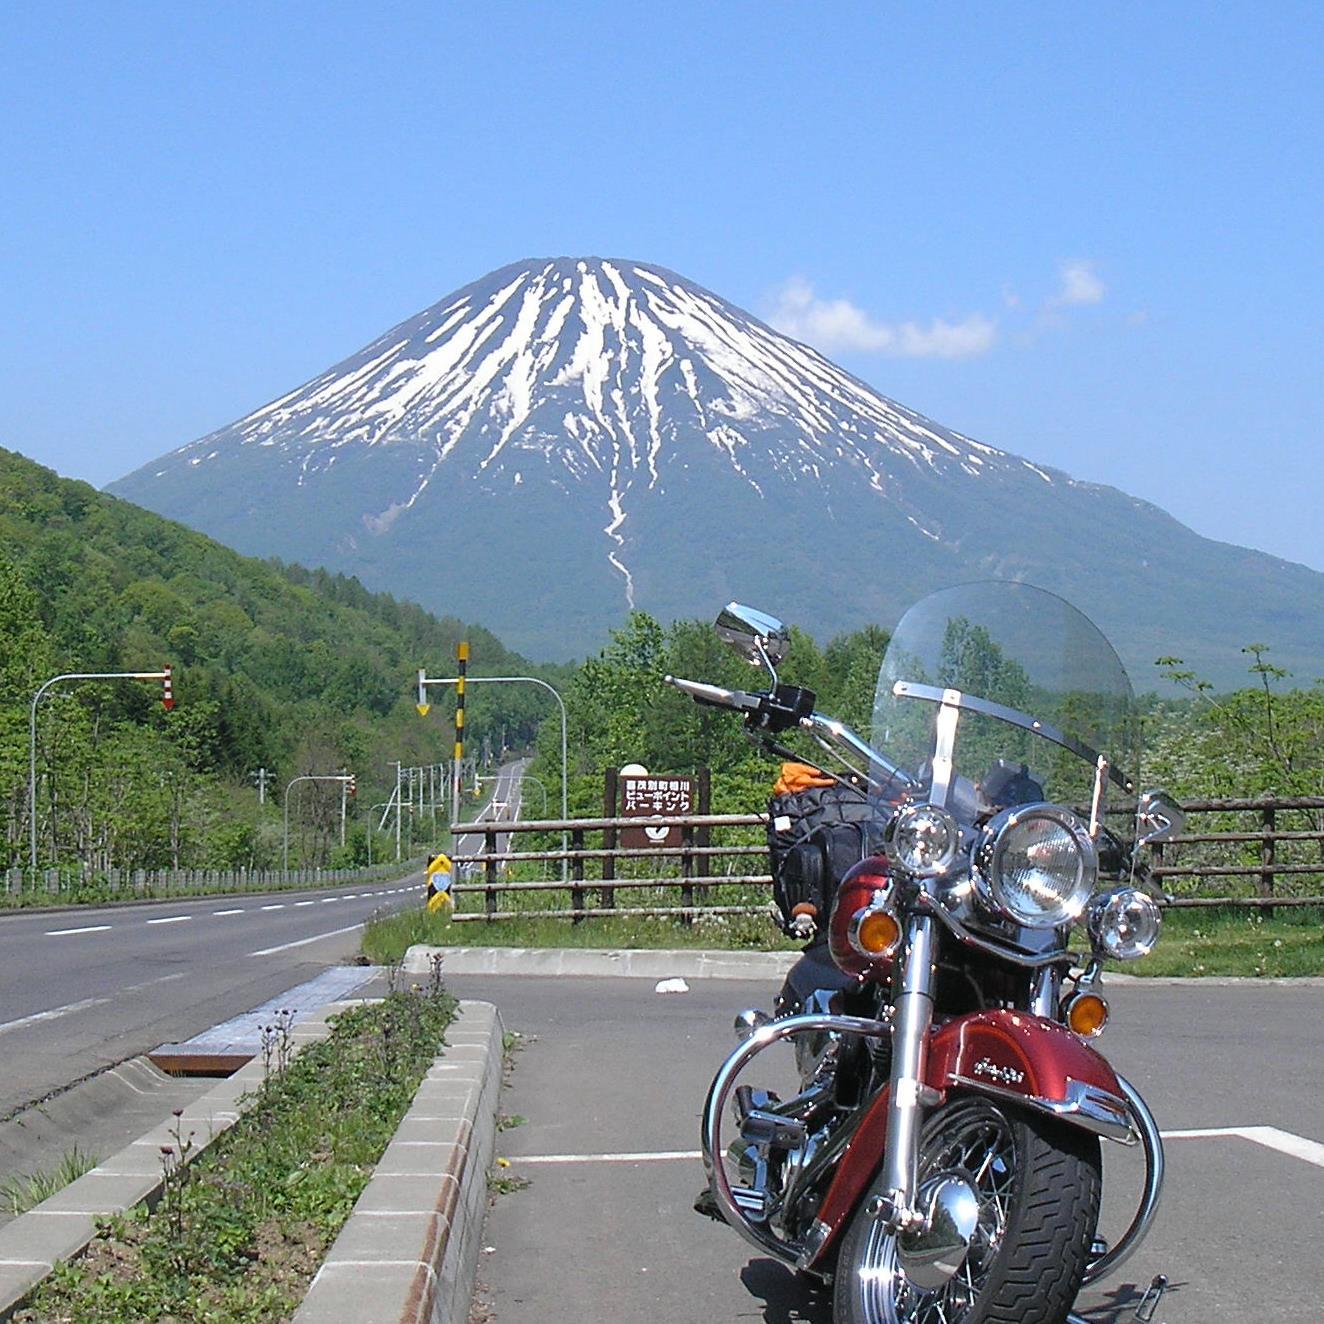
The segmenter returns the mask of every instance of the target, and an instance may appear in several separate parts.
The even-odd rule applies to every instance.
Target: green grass
[[[665,917],[589,918],[576,925],[567,919],[546,918],[533,913],[519,918],[492,922],[454,922],[448,914],[431,915],[422,908],[373,920],[365,927],[361,951],[373,964],[396,964],[410,945],[590,948],[617,949],[667,949],[796,950],[799,945],[782,936],[770,919],[760,915],[700,917],[691,925]]]
[[[689,926],[668,918],[632,917],[589,919],[577,924],[532,913],[508,921],[455,923],[448,914],[430,915],[423,908],[370,921],[363,938],[362,952],[375,964],[396,964],[410,945],[639,949],[686,948],[736,950],[794,950],[799,946],[781,935],[769,919],[759,916],[702,916]],[[1142,976],[1237,976],[1262,978],[1324,975],[1324,914],[1318,908],[1282,909],[1271,919],[1262,919],[1257,911],[1234,908],[1223,910],[1167,910],[1162,937],[1154,953],[1138,962],[1108,964],[1109,969]]]
[[[61,1159],[57,1166],[50,1171],[12,1177],[0,1184],[0,1210],[16,1218],[39,1204],[95,1167],[99,1161],[98,1157],[81,1150],[76,1144]]]
[[[1294,909],[1282,908],[1270,919],[1262,919],[1257,911],[1242,908],[1167,910],[1160,944],[1148,958],[1110,967],[1141,976],[1238,976],[1263,978],[1324,975],[1324,914],[1317,907]]]
[[[391,994],[382,1003],[356,1008],[339,1017],[330,1037],[306,1048],[263,1087],[244,1116],[191,1164],[183,1164],[193,1142],[177,1122],[174,1143],[161,1152],[166,1187],[158,1203],[106,1221],[82,1258],[59,1266],[15,1320],[17,1324],[131,1324],[147,1320],[169,1320],[179,1324],[272,1324],[289,1319],[301,1301],[327,1247],[341,1229],[438,1050],[455,1005],[434,979],[427,991]]]

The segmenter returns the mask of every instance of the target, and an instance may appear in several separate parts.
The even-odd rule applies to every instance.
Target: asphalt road
[[[501,767],[498,771],[490,795],[475,817],[476,822],[518,821],[521,815],[523,794],[523,773],[532,759],[524,758]],[[460,856],[480,854],[484,849],[485,837],[478,833],[457,834],[454,846],[454,854]],[[511,833],[497,834],[495,848],[496,852],[506,852],[510,850]]]
[[[168,1042],[179,1042],[262,1003],[358,951],[359,928],[374,912],[407,904],[421,895],[422,877],[416,875],[399,881],[310,891],[184,899],[100,908],[78,907],[0,915],[0,1118],[102,1069]]]
[[[581,1320],[633,1324],[720,1324],[724,1321],[829,1324],[832,1310],[824,1292],[749,1248],[735,1233],[699,1217],[689,1207],[704,1178],[696,1155],[698,1114],[711,1072],[735,1043],[728,1028],[735,1010],[770,1000],[767,986],[696,980],[687,994],[658,995],[651,980],[453,977],[448,982],[455,993],[495,1001],[508,1027],[526,1034],[502,1108],[528,1120],[501,1133],[498,1147],[529,1187],[495,1197],[479,1271],[494,1324]],[[1324,1080],[1319,1049],[1324,986],[1229,986],[1113,985],[1113,1021],[1099,1047],[1148,1097],[1167,1139],[1168,1179],[1158,1221],[1146,1243],[1117,1275],[1085,1293],[1077,1308],[1093,1324],[1130,1324],[1142,1287],[1158,1272],[1173,1281],[1153,1324],[1264,1324],[1324,1319],[1324,1263],[1317,1254],[1324,1214]],[[1126,1152],[1105,1146],[1107,1169],[1120,1182]],[[1229,1132],[1252,1127],[1276,1128],[1255,1139]]]

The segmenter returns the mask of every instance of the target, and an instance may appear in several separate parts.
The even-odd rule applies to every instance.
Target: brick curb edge
[[[502,1071],[503,1030],[495,1005],[465,1000],[446,1036],[447,1047],[433,1064],[344,1227],[329,1251],[294,1319],[294,1324],[463,1324],[469,1315],[487,1198],[487,1174],[493,1160]]]

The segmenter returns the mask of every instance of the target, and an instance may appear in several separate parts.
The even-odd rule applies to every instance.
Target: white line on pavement
[[[611,1163],[630,1163],[684,1160],[698,1160],[701,1156],[700,1151],[660,1151],[654,1152],[578,1154],[533,1155],[513,1155],[507,1156],[512,1164],[564,1164],[586,1162]]]
[[[147,925],[154,925],[169,924],[187,921],[193,917],[189,915],[178,915],[146,920]]]
[[[110,1002],[110,997],[98,997],[86,999],[59,1007],[36,1013],[0,1025],[0,1034],[28,1025],[50,1020],[78,1011]]]
[[[285,908],[285,903],[278,903],[261,906],[261,910],[266,911],[271,911]]]
[[[44,936],[63,936],[82,933],[90,933],[110,930],[112,926],[108,925],[94,925],[81,927],[47,931]]]
[[[331,937],[355,931],[364,928],[363,924],[356,924],[350,926],[277,946],[256,951],[248,955],[256,957],[274,954],[299,947]]]
[[[1162,1132],[1163,1139],[1240,1138],[1320,1167],[1324,1167],[1324,1145],[1278,1128],[1266,1126],[1249,1126],[1243,1127],[1217,1128]]]
[[[214,912],[212,916],[229,916],[246,913],[242,907],[237,909],[230,909]]]
[[[294,903],[295,908],[307,907],[315,905],[315,901],[308,900]]]

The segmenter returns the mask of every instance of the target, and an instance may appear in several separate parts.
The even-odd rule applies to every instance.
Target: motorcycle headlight
[[[1132,960],[1148,955],[1157,943],[1161,931],[1162,915],[1159,906],[1148,894],[1133,888],[1122,888],[1100,894],[1090,906],[1087,926],[1095,951],[1100,955],[1120,960]]]
[[[932,877],[947,872],[955,861],[961,842],[959,827],[952,815],[932,803],[904,807],[892,822],[885,847],[888,857],[901,868],[913,876]]]
[[[1039,803],[1004,811],[990,822],[978,860],[997,904],[1018,924],[1033,929],[1056,928],[1076,920],[1083,912],[1097,880],[1098,866],[1094,844],[1084,826],[1071,812],[1058,806]]]

